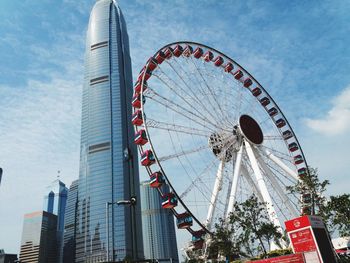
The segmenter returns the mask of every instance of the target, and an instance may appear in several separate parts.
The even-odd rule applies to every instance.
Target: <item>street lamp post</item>
[[[107,243],[107,247],[106,258],[108,263],[110,258],[109,256],[110,252],[109,254],[109,206],[112,205],[116,204],[119,205],[126,205],[134,207],[136,204],[137,200],[135,196],[134,196],[127,200],[122,200],[111,202],[106,202],[106,227]]]

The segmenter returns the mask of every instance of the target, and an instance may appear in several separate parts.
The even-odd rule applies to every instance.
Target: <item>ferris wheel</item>
[[[162,207],[171,210],[176,218],[177,228],[188,230],[192,236],[191,249],[202,249],[205,243],[205,238],[213,229],[214,224],[221,218],[227,218],[233,210],[234,202],[242,202],[254,193],[261,202],[266,203],[266,209],[269,219],[282,232],[283,222],[302,213],[309,213],[307,202],[307,195],[303,196],[304,206],[300,202],[300,197],[286,192],[286,186],[292,185],[308,174],[306,161],[300,145],[284,114],[273,99],[257,80],[235,61],[222,53],[205,45],[192,42],[177,42],[166,45],[155,53],[147,62],[140,72],[134,87],[132,122],[135,128],[135,142],[138,146],[141,156],[141,165],[145,167],[150,178],[150,187],[157,188],[163,200]]]

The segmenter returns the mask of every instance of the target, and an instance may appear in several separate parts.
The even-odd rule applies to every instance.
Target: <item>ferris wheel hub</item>
[[[241,143],[242,143],[242,136],[240,131],[237,125],[236,124],[233,128],[232,132],[224,131],[216,132],[211,134],[208,141],[209,146],[216,157],[222,161],[227,162],[229,162],[233,157],[235,153],[239,151]]]
[[[208,142],[209,146],[216,157],[225,162],[227,162],[231,160],[233,156],[234,149],[235,149],[234,145],[237,139],[236,138],[233,134],[229,134],[224,132],[216,132],[211,134],[208,140]]]
[[[246,139],[250,142],[254,144],[259,145],[263,143],[264,136],[262,130],[259,125],[253,118],[248,115],[241,115],[239,119],[239,128],[241,133],[244,137]]]

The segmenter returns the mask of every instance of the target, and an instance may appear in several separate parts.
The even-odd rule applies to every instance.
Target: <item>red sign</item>
[[[289,232],[306,227],[312,226],[314,228],[325,228],[324,224],[319,216],[302,216],[285,222],[287,232]]]
[[[294,254],[290,255],[282,256],[279,257],[266,259],[254,261],[249,261],[252,263],[305,263],[304,258],[302,254]]]
[[[289,236],[290,240],[293,245],[293,249],[294,253],[303,252],[313,251],[317,250],[317,248],[312,232],[311,227],[308,227],[308,228],[296,231],[289,233]]]

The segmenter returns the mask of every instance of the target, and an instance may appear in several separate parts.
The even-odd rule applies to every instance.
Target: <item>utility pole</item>
[[[106,202],[106,227],[107,245],[106,258],[107,262],[110,262],[109,236],[109,206],[117,204],[118,205],[126,205],[131,207],[134,209],[137,202],[137,200],[135,196],[133,196],[128,200],[122,200],[111,202]],[[114,251],[111,252],[113,252],[113,257],[112,257],[114,260]],[[134,254],[134,251],[133,252]]]

